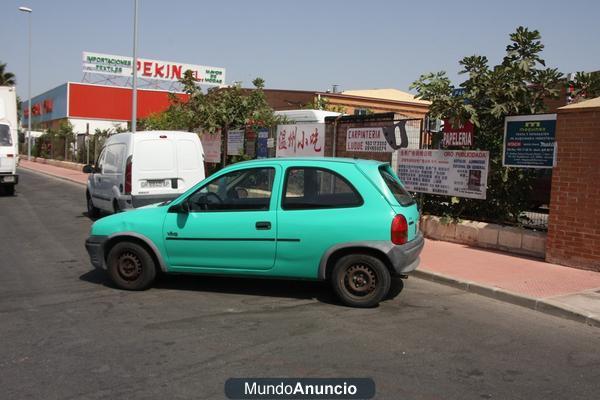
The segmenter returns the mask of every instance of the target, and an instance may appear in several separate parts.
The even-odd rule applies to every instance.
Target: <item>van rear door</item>
[[[132,195],[162,195],[175,194],[179,193],[177,182],[178,176],[176,154],[176,141],[168,134],[152,134],[141,133],[137,135],[133,135],[136,139],[133,147],[132,168]]]
[[[13,142],[12,133],[9,125],[5,124],[0,124],[0,174],[9,174],[14,175],[16,172],[16,165],[17,155],[15,145]]]
[[[178,176],[177,187],[180,193],[184,192],[200,181],[205,178],[202,148],[198,136],[193,134],[179,136],[176,140],[177,144],[177,160]]]

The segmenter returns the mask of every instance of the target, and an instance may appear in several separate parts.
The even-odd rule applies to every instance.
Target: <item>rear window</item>
[[[388,170],[388,167],[384,166],[379,168],[380,173],[384,181],[398,203],[403,206],[408,206],[414,204],[415,202],[412,196],[403,188],[398,179],[395,175]]]
[[[0,146],[11,146],[12,142],[10,130],[8,126],[6,125],[0,125]]]
[[[282,200],[282,209],[288,210],[357,207],[363,205],[363,200],[358,192],[345,178],[333,171],[321,168],[307,167],[292,167],[287,169],[284,192],[285,194]]]

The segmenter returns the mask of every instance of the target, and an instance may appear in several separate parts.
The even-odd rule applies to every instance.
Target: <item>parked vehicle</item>
[[[18,162],[18,132],[16,91],[14,87],[0,86],[0,188],[9,195],[14,195],[15,187],[18,183],[18,175],[16,169]]]
[[[256,160],[238,163],[223,169],[195,186],[173,201],[103,218],[94,223],[86,247],[93,265],[106,270],[117,286],[124,289],[143,290],[151,285],[158,271],[169,273],[188,273],[288,278],[330,281],[339,298],[347,305],[359,307],[374,307],[388,294],[393,278],[404,277],[417,267],[424,240],[418,229],[418,211],[414,200],[404,189],[389,165],[375,161],[333,158],[279,158]]]
[[[193,133],[172,131],[147,131],[135,133],[120,133],[109,137],[103,147],[95,165],[85,165],[82,172],[89,173],[86,196],[88,214],[93,217],[98,216],[101,210],[111,213],[174,199],[200,181],[205,178],[202,146],[197,134]]]

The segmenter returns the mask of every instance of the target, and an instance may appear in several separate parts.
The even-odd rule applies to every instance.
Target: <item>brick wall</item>
[[[600,271],[600,107],[558,109],[557,126],[557,164],[553,171],[546,257],[546,261],[589,270]]]
[[[380,127],[388,125],[393,123],[394,117],[394,113],[382,113],[382,114],[363,116],[346,116],[339,119],[337,123],[336,157],[341,157],[371,159],[386,162],[391,162],[392,157],[392,153],[368,152],[350,152],[346,151],[346,143],[347,131],[349,128]],[[325,155],[327,157],[333,156],[333,143],[335,120],[333,117],[326,118]]]

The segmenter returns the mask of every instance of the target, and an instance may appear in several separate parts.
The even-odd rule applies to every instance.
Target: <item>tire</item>
[[[100,214],[100,210],[96,207],[93,204],[93,202],[89,193],[90,192],[86,192],[86,202],[88,217],[93,218],[93,219],[98,218]]]
[[[13,184],[5,186],[5,194],[8,196],[14,196],[15,192],[15,186],[16,185]]]
[[[363,308],[375,307],[387,296],[391,285],[391,276],[389,271],[383,262],[379,258],[364,254],[351,254],[343,257],[336,262],[331,276],[331,280],[333,288],[340,300],[347,306]]]
[[[114,283],[121,289],[138,291],[146,289],[151,286],[155,279],[156,275],[156,266],[151,256],[146,249],[138,244],[130,242],[118,242],[110,251],[107,258],[107,267],[109,275]]]

